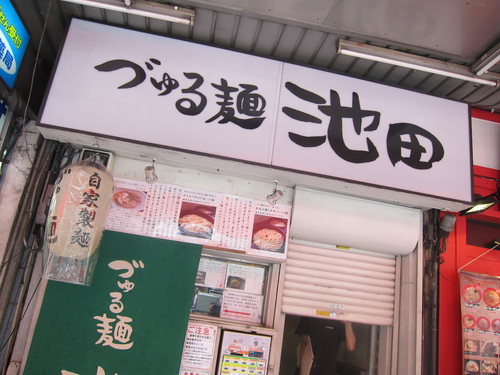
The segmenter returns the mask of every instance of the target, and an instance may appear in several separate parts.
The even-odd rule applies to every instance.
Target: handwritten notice
[[[204,324],[190,323],[188,325],[182,358],[180,375],[189,374],[202,374],[206,373],[198,371],[205,371],[209,373],[212,367],[218,330],[217,326]]]
[[[256,295],[229,290],[225,290],[222,302],[220,317],[225,319],[236,320],[251,323],[260,323],[262,317],[263,295]]]

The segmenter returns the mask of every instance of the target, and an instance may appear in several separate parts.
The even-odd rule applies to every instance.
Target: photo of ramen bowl
[[[478,362],[473,360],[470,360],[465,363],[465,371],[470,374],[479,373],[479,366]]]
[[[494,319],[491,324],[492,328],[492,330],[496,333],[500,333],[500,319]]]
[[[500,296],[498,292],[494,289],[492,288],[487,288],[483,293],[483,299],[486,304],[491,307],[496,307],[500,305]]]
[[[268,251],[277,252],[284,252],[285,241],[286,239],[285,231],[281,228],[267,222],[262,224],[254,226],[252,237],[252,242],[251,244],[252,248]]]
[[[112,206],[129,210],[136,211],[141,211],[144,209],[147,197],[145,193],[141,191],[130,189],[119,188],[113,193]]]
[[[481,293],[479,288],[473,285],[466,285],[463,291],[463,297],[466,303],[475,304],[479,303],[481,300]]]
[[[226,287],[234,289],[244,290],[246,281],[244,278],[233,276],[229,276],[227,280]]]
[[[178,226],[181,234],[187,236],[211,239],[213,232],[214,220],[213,216],[209,215],[204,212],[200,210],[194,209],[196,210],[188,210],[181,213],[178,222]]]
[[[478,329],[485,331],[489,330],[490,326],[490,322],[488,318],[484,317],[481,317],[477,318],[476,322]]]
[[[463,318],[463,323],[464,327],[470,329],[474,328],[475,324],[475,318],[469,315],[465,315]]]

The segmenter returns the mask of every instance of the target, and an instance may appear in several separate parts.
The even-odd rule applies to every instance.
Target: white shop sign
[[[40,121],[41,131],[47,137],[55,136],[52,129],[96,135],[173,149],[184,150],[274,166],[466,202],[471,200],[471,175],[469,105],[326,72],[235,52],[80,20],[73,20],[46,101]]]

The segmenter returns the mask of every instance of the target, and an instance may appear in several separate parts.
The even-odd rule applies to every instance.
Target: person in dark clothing
[[[296,329],[295,333],[301,336],[301,350],[300,348],[301,363],[305,352],[308,339],[310,336],[314,360],[309,374],[307,374],[307,370],[301,371],[301,375],[335,375],[336,373],[337,354],[341,343],[345,341],[347,350],[351,351],[355,349],[355,336],[350,322],[344,322],[336,320],[306,317],[302,317]]]

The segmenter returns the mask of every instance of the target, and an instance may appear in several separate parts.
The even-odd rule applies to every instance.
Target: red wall
[[[457,220],[454,230],[450,235],[447,244],[447,250],[443,255],[444,263],[440,265],[439,320],[439,340],[438,375],[461,375],[462,352],[460,307],[460,298],[458,269],[487,251],[488,249],[481,247],[470,246],[466,244],[466,216],[457,216]],[[496,191],[497,182],[483,178],[483,176],[492,178],[500,179],[500,170],[496,170],[474,166],[474,192],[483,196],[491,194]],[[500,276],[500,250],[493,250],[462,269],[462,270]],[[500,224],[500,205],[498,204],[483,213],[470,216],[476,219],[490,221]],[[500,123],[500,115],[486,112],[472,110],[472,116],[478,118]],[[500,239],[500,233],[494,237]]]

